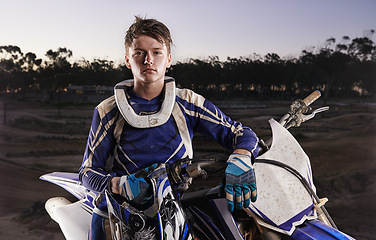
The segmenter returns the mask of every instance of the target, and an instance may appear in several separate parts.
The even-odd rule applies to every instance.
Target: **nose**
[[[147,65],[152,65],[153,64],[153,60],[151,55],[152,54],[148,53],[145,55],[144,64]]]

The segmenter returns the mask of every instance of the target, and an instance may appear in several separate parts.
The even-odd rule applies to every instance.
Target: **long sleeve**
[[[106,173],[106,163],[108,159],[113,152],[115,142],[113,134],[115,124],[118,114],[116,106],[107,102],[103,102],[94,111],[92,122],[86,146],[82,164],[79,173],[80,180],[84,186],[91,190],[101,192],[108,187],[109,179],[111,179],[110,175]],[[110,97],[107,101],[111,101]]]
[[[180,97],[179,102],[181,107],[187,116],[189,121],[195,126],[193,131],[200,132],[211,139],[216,141],[226,148],[231,150],[240,149],[245,149],[251,152],[255,158],[257,157],[258,151],[258,139],[255,133],[248,127],[242,126],[241,122],[234,121],[229,117],[224,114],[221,110],[208,100],[190,90],[182,89],[178,95]]]

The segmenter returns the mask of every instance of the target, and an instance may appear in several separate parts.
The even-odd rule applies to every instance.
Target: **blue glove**
[[[146,179],[142,177],[137,177],[133,174],[129,175],[125,175],[120,178],[119,183],[119,194],[124,197],[131,202],[142,204],[146,202],[151,198],[148,193],[150,188],[150,186]]]
[[[147,175],[151,173],[157,166],[157,164],[153,164],[153,165],[138,172],[134,174],[122,176],[119,181],[119,194],[124,197],[131,202],[139,204],[145,204],[148,200],[152,198],[152,192],[151,186],[147,180]]]
[[[248,208],[250,204],[250,201],[255,202],[257,198],[257,190],[255,176],[254,171],[252,165],[251,157],[247,155],[243,154],[234,153],[229,156],[228,162],[227,160],[228,165],[225,172],[226,183],[225,188],[226,193],[226,197],[228,204],[228,210],[233,213],[234,207],[238,210],[242,210],[242,196],[244,203],[244,208]]]

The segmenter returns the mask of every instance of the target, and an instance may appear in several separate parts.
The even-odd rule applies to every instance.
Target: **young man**
[[[255,201],[257,196],[255,179],[252,164],[252,158],[257,157],[258,139],[253,131],[237,122],[233,121],[219,110],[216,106],[191,90],[175,88],[174,80],[165,76],[166,69],[171,66],[171,46],[172,42],[169,30],[165,25],[154,19],[142,19],[138,16],[127,32],[125,39],[126,54],[125,58],[126,66],[132,71],[134,79],[121,82],[115,86],[115,95],[105,100],[96,107],[93,118],[82,165],[79,173],[81,181],[86,188],[102,193],[106,189],[115,194],[120,194],[131,202],[141,203],[148,199],[148,191],[150,187],[145,179],[135,177],[134,173],[155,163],[169,163],[182,158],[193,157],[192,143],[193,133],[199,132],[218,142],[223,146],[233,151],[229,158],[226,170],[226,197],[228,201],[229,211],[249,206],[250,200]],[[103,220],[106,215],[106,204],[103,199],[94,211],[91,231],[92,239],[104,239]],[[110,173],[106,172],[109,159],[113,161]]]

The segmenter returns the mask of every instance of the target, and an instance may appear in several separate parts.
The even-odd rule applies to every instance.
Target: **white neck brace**
[[[134,80],[132,79],[123,81],[115,85],[114,91],[116,103],[122,115],[125,119],[132,127],[139,128],[147,128],[156,127],[162,125],[167,122],[172,112],[173,107],[175,102],[176,95],[175,90],[175,80],[171,77],[165,77],[165,83],[164,98],[161,107],[159,111],[153,114],[147,115],[138,115],[129,103],[126,92],[126,89],[134,85]]]

